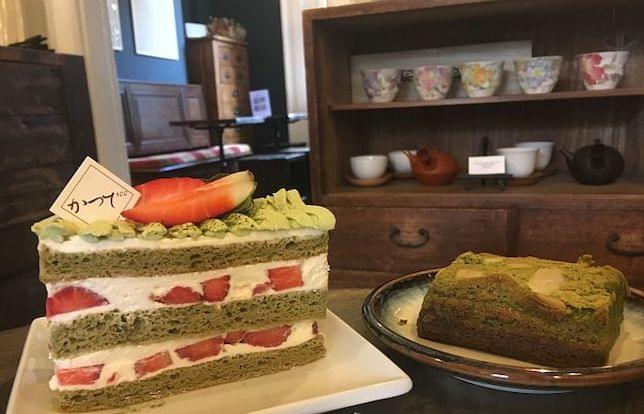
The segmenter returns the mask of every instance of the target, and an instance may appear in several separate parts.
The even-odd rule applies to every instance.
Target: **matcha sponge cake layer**
[[[266,329],[245,331],[239,335],[235,332],[170,341],[135,347],[117,347],[108,351],[92,353],[73,359],[55,360],[57,376],[51,380],[50,385],[58,396],[60,408],[66,411],[80,411],[119,407],[204,387],[273,373],[309,363],[325,355],[324,338],[317,330],[317,323],[310,321],[301,321],[290,325],[274,326]],[[92,380],[87,384],[67,384],[74,376]]]
[[[221,243],[226,240],[202,238],[196,240],[178,241],[168,239],[164,242],[151,243],[138,240],[124,241],[117,244],[98,243],[80,251],[70,248],[66,245],[48,241],[43,242],[39,248],[40,258],[40,280],[44,283],[83,279],[90,277],[115,277],[165,275],[193,272],[267,262],[293,259],[317,255],[328,251],[328,237],[326,233],[314,230],[299,230],[282,237],[282,233],[272,234],[264,234],[255,241],[253,237],[243,238],[236,237],[228,243]],[[77,239],[71,238],[70,243],[81,243]]]
[[[327,290],[315,290],[309,291],[257,296],[251,299],[231,302],[218,306],[202,304],[185,307],[169,307],[125,313],[115,311],[88,315],[75,319],[69,323],[52,324],[50,328],[51,336],[51,353],[53,357],[66,357],[83,352],[89,352],[130,343],[147,343],[189,335],[220,331],[241,330],[292,322],[302,319],[320,319],[325,317],[327,300]]]
[[[64,411],[73,412],[121,407],[149,400],[162,398],[176,394],[233,381],[238,381],[263,375],[271,374],[314,362],[325,355],[324,340],[319,336],[303,344],[290,348],[269,351],[257,354],[239,355],[220,360],[216,360],[192,367],[169,371],[146,380],[119,384],[111,387],[94,390],[78,390],[58,392],[58,400],[59,408]]]
[[[544,365],[562,367],[603,366],[618,335],[623,315],[623,299],[629,290],[621,272],[609,266],[595,266],[590,256],[583,256],[576,264],[528,257],[512,258],[486,254],[464,253],[449,266],[441,270],[430,284],[420,312],[417,324],[419,337],[482,350]]]

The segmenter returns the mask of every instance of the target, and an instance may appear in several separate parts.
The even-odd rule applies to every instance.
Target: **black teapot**
[[[562,147],[560,150],[564,156],[571,174],[580,184],[597,185],[603,185],[613,183],[616,179],[620,177],[624,169],[624,160],[622,155],[615,148],[602,144],[598,138],[593,145],[584,146],[573,154],[570,150]]]

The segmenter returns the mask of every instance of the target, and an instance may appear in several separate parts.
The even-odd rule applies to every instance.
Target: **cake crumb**
[[[398,320],[398,324],[402,326],[406,325],[408,321],[407,319],[402,318]]]

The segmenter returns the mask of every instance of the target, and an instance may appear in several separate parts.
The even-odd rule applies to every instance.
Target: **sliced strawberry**
[[[317,335],[319,332],[318,322],[316,321],[314,321],[312,327],[312,333],[315,335]]]
[[[170,197],[158,197],[153,194],[148,195],[144,201],[139,200],[134,207],[121,213],[126,218],[143,223],[159,222],[167,226],[189,222],[198,223],[210,218],[214,218],[232,210],[239,205],[253,193],[256,185],[252,174],[248,171],[241,171],[200,186],[176,192]],[[157,187],[151,187],[152,191],[158,191]]]
[[[241,330],[239,331],[233,331],[229,332],[225,335],[224,342],[226,344],[234,344],[240,342],[244,336],[245,332],[245,331]]]
[[[291,330],[290,326],[284,325],[279,327],[245,333],[242,342],[253,346],[272,347],[278,346],[285,342],[290,334]]]
[[[55,368],[55,372],[58,379],[58,383],[61,385],[85,385],[92,384],[99,378],[104,365],[105,364],[97,364],[99,365],[94,365],[75,368]]]
[[[215,302],[222,301],[227,295],[230,288],[230,278],[229,274],[224,276],[208,280],[201,283],[203,290],[203,296],[205,301],[211,302]]]
[[[109,378],[107,382],[109,384],[115,382],[118,377],[117,373],[115,371]]]
[[[218,355],[222,349],[222,346],[225,340],[220,336],[212,338],[204,340],[179,348],[175,350],[178,356],[183,359],[187,359],[190,361],[196,361],[201,359]]]
[[[269,281],[262,284],[258,284],[254,287],[252,292],[252,296],[256,296],[261,294],[271,289],[273,284]]]
[[[151,295],[151,300],[158,302],[171,305],[184,304],[200,302],[202,298],[200,294],[192,289],[188,287],[180,286],[175,286],[168,291],[163,295],[159,296]]]
[[[156,179],[133,187],[142,194],[137,203],[137,205],[152,202],[160,202],[172,198],[201,186],[204,185],[204,181],[196,178],[180,177],[182,178],[164,178]]]
[[[302,286],[304,285],[300,268],[301,267],[297,266],[289,266],[274,268],[268,270],[268,276],[272,283],[272,288],[277,291],[280,291]]]
[[[171,365],[172,361],[171,357],[168,351],[163,351],[144,358],[140,359],[135,362],[135,372],[138,379],[145,375],[158,371]]]
[[[109,302],[106,298],[86,288],[74,286],[69,286],[55,292],[52,296],[47,298],[46,303],[46,315],[49,317],[59,314],[108,304]]]

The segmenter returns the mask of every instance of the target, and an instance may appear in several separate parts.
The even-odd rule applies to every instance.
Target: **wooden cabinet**
[[[229,119],[237,117],[250,115],[250,107],[248,94],[250,86],[246,43],[216,36],[211,38],[195,39],[188,39],[186,49],[189,82],[202,84],[207,107],[209,119]],[[235,130],[227,129],[224,133],[224,142],[231,143],[244,141],[249,142],[248,130]]]
[[[634,287],[644,288],[644,24],[644,4],[640,1],[594,1],[592,9],[580,0],[445,0],[420,0],[405,2],[380,2],[305,11],[303,21],[311,151],[313,201],[329,206],[337,215],[339,225],[331,237],[330,260],[332,265],[330,283],[335,286],[372,286],[410,271],[446,265],[458,254],[466,250],[489,251],[511,255],[531,255],[573,261],[581,254],[591,253],[599,264],[609,264],[621,269]],[[380,187],[362,188],[350,186],[345,177],[350,173],[349,160],[352,156],[426,147],[449,152],[465,171],[468,155],[478,155],[483,137],[488,137],[492,149],[512,145],[520,141],[545,140],[574,150],[599,140],[620,150],[625,160],[625,174],[615,183],[603,186],[585,186],[574,182],[561,155],[554,158],[555,174],[532,186],[508,187],[505,191],[477,185],[470,189],[461,179],[445,187],[425,187],[412,180],[394,180]],[[406,100],[378,103],[354,101],[352,91],[361,77],[351,65],[366,65],[370,56],[387,67],[412,68],[398,65],[393,56],[413,56],[419,66],[428,50],[446,50],[458,46],[519,40],[529,40],[533,56],[562,55],[564,59],[558,84],[553,93],[537,95],[508,94],[482,98],[466,98],[447,95],[446,99],[427,101]],[[604,50],[607,39],[616,44],[627,40],[630,54],[623,79],[616,90],[585,91],[576,61],[577,53]],[[402,80],[401,91],[414,89],[412,81]]]
[[[0,201],[0,330],[23,325],[43,314],[46,294],[44,287],[38,280],[37,238],[29,231],[33,222],[51,215],[48,208],[86,156],[96,157],[93,126],[83,58],[42,51],[0,47],[0,179],[4,185]]]
[[[500,254],[509,254],[512,249],[511,240],[511,209],[455,209],[354,207],[336,207],[332,209],[337,219],[337,228],[332,235],[330,247],[330,263],[332,268],[338,270],[359,270],[392,274],[413,272],[444,265],[464,251],[487,251]]]
[[[120,91],[123,104],[126,129],[126,138],[128,155],[137,156],[190,149],[209,146],[209,137],[207,131],[191,129],[184,127],[175,127],[169,126],[169,121],[201,120],[206,118],[206,110],[200,85],[180,85],[149,83],[130,81],[120,81]]]
[[[609,263],[620,269],[641,287],[639,280],[635,280],[635,275],[641,275],[644,268],[644,212],[640,210],[618,209],[591,210],[580,209],[570,210],[540,210],[526,209],[522,210],[519,230],[518,247],[519,254],[549,257],[555,251],[558,257],[565,260],[575,261],[581,253],[592,253],[598,263]]]

